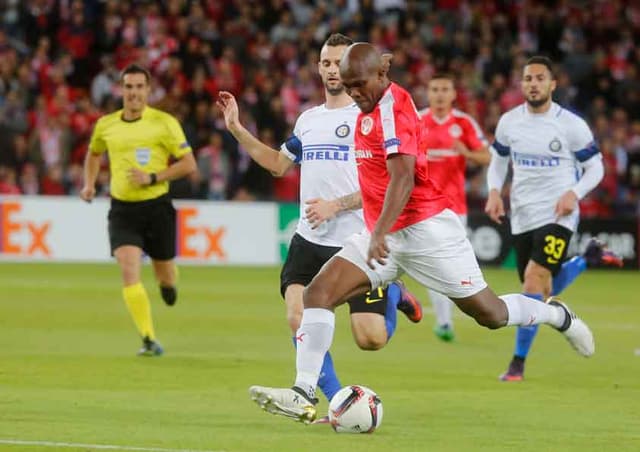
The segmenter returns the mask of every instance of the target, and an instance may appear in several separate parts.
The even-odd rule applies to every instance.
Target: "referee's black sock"
[[[160,289],[162,298],[167,305],[172,306],[176,303],[177,297],[177,289],[173,286],[166,287],[160,286]]]

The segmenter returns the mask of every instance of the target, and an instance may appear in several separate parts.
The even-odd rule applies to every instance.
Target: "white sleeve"
[[[508,167],[510,159],[509,156],[501,156],[492,145],[490,149],[491,155],[491,160],[488,168],[487,175],[488,190],[497,189],[495,190],[501,191],[505,181],[508,171]]]
[[[569,140],[570,149],[583,171],[582,175],[576,184],[572,189],[579,199],[583,198],[600,183],[604,175],[604,168],[601,154],[588,125],[583,119],[577,116],[573,116],[574,121],[569,129],[570,133]]]
[[[600,183],[604,175],[604,168],[602,160],[602,155],[598,153],[587,160],[579,164],[583,170],[583,173],[579,180],[572,189],[579,199],[583,198]]]
[[[488,188],[490,192],[493,189],[500,191],[504,184],[508,171],[508,167],[510,159],[510,148],[507,135],[505,133],[505,118],[503,115],[498,122],[495,133],[495,139],[490,148],[491,156],[491,160],[488,168],[487,177]]]
[[[569,141],[569,145],[570,151],[574,153],[579,161],[584,162],[598,152],[597,146],[594,141],[594,137],[586,121],[576,115],[571,116],[572,120],[568,123]]]

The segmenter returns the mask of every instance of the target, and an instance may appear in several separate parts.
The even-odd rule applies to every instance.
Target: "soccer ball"
[[[343,388],[338,391],[330,401],[328,416],[330,423],[335,431],[339,433],[371,433],[380,426],[383,415],[383,411],[382,402],[374,391],[364,386],[358,385],[351,385]]]

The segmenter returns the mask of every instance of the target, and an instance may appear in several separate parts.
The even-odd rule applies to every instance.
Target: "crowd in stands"
[[[242,122],[262,140],[276,148],[291,132],[296,116],[304,109],[323,102],[323,92],[317,73],[318,49],[331,32],[340,32],[394,52],[390,78],[411,90],[418,108],[426,106],[426,85],[433,72],[443,70],[456,74],[457,106],[477,119],[490,141],[500,115],[523,101],[519,86],[522,65],[531,54],[548,54],[557,64],[556,101],[586,118],[593,130],[604,157],[607,175],[597,190],[582,202],[583,215],[602,216],[637,214],[640,203],[640,45],[640,2],[613,0],[534,1],[528,0],[159,0],[0,0],[0,193],[77,195],[82,183],[82,166],[93,124],[100,115],[119,109],[119,70],[135,61],[151,69],[154,79],[150,103],[177,116],[198,159],[199,174],[171,186],[174,196],[213,199],[296,201],[298,171],[277,180],[255,165],[227,132],[214,100],[219,89],[233,92],[241,102]],[[470,206],[481,209],[485,194],[484,171],[470,169],[468,188]],[[109,195],[107,164],[99,177],[99,193]]]

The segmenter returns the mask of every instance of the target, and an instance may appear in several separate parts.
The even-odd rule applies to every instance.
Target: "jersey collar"
[[[147,107],[145,106],[140,117],[137,118],[132,120],[128,120],[124,118],[123,111],[120,115],[121,122],[122,121],[126,123],[134,123],[144,118],[145,114],[147,110]]]
[[[428,112],[431,112],[431,117],[434,122],[440,125],[444,124],[448,121],[449,121],[452,115],[452,110],[450,110],[444,118],[438,118],[429,107]]]

